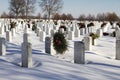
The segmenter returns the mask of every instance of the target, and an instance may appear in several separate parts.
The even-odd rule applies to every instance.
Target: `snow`
[[[45,42],[41,42],[39,41],[39,37],[37,37],[35,33],[30,30],[29,32],[32,45],[32,49],[33,55],[32,57],[34,66],[31,68],[25,68],[21,67],[21,44],[23,41],[23,30],[19,30],[16,34],[16,35],[11,43],[8,42],[6,43],[7,47],[7,55],[5,56],[0,56],[0,80],[120,80],[120,62],[119,60],[115,60],[115,38],[106,36],[102,37],[97,40],[97,45],[93,46],[92,47],[92,51],[86,51],[85,55],[86,61],[86,63],[84,64],[74,64],[73,61],[74,45],[73,47],[74,41],[69,41],[69,50],[63,55],[56,55],[52,56],[46,53],[45,52]],[[83,35],[81,38],[77,38],[74,40],[82,40]]]

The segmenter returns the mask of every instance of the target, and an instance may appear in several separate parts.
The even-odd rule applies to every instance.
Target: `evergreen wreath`
[[[16,25],[16,22],[10,22],[10,31],[13,27],[14,29]]]
[[[84,28],[85,28],[85,23],[78,23],[79,29]]]
[[[88,24],[87,27],[89,27],[94,26],[94,22],[93,24],[92,22]]]
[[[32,21],[33,26],[32,24],[32,31],[35,31],[37,28],[34,21],[33,23]]]
[[[90,33],[90,35],[89,35],[92,39],[92,45],[95,45],[95,39],[99,38],[99,35],[95,33]]]
[[[53,37],[53,46],[57,53],[62,54],[68,49],[68,44],[66,39],[65,38],[64,34],[60,32],[56,32]]]
[[[105,27],[107,23],[102,22],[104,23],[101,24],[101,28],[104,28]]]

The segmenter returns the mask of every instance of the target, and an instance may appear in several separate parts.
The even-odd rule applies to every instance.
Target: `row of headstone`
[[[46,32],[46,35],[48,35],[51,30],[49,29],[58,30],[61,24],[62,24],[61,21],[58,21],[56,26],[53,21],[48,22],[48,21],[43,20],[43,22],[36,22],[37,26],[41,28],[41,30]],[[102,24],[98,22],[94,22],[95,26],[90,27],[86,27],[88,26],[86,25],[91,22],[83,22],[86,24],[85,26],[86,26],[85,28],[81,29],[80,33],[84,35],[85,34],[92,32],[94,32],[95,29],[98,29],[101,28],[95,25],[100,25]],[[75,32],[77,32],[74,30],[78,29],[78,25],[76,24],[79,22],[75,21],[72,21],[72,23],[68,21],[67,22],[65,21],[67,23],[64,24],[67,28],[71,28],[68,30]],[[15,21],[17,25],[17,26],[15,30],[17,30],[22,26],[28,25],[26,24],[28,23],[23,21],[23,24],[21,24],[21,22],[14,20],[11,21]],[[32,25],[32,21],[29,23],[31,28]],[[7,32],[7,28],[8,28],[6,24],[5,27]],[[108,24],[107,26],[109,26]],[[21,21],[22,21],[22,20],[21,19]],[[109,22],[108,23],[109,25]],[[55,26],[55,27],[54,28],[54,26]],[[103,31],[104,31],[104,30],[103,29]]]
[[[90,40],[92,40],[88,37],[85,37],[84,39],[84,43],[82,42],[75,42],[74,47],[74,62],[77,63],[84,64],[85,62],[85,56],[84,51],[87,50],[91,50],[90,47],[91,49],[90,45],[91,47]],[[28,42],[29,40],[28,39],[28,35],[26,34],[24,34],[24,42],[22,44],[22,66],[25,67],[32,67],[32,46],[30,42]],[[120,59],[120,49],[119,51],[120,45],[120,38],[119,37],[120,35],[118,35],[116,41],[116,59]],[[48,47],[45,49],[49,49],[45,51],[48,53],[52,54],[55,53],[51,51],[54,51],[53,46],[51,46],[52,44],[50,39],[49,37],[49,41],[48,39],[46,41],[48,41],[50,42],[48,43],[45,42],[45,45]],[[1,49],[2,52],[0,53],[4,53],[2,55],[6,54],[5,53],[5,49],[3,45],[4,44],[4,40],[2,39],[0,39]],[[44,33],[46,32],[43,31],[39,34],[41,35],[40,38],[42,37],[41,41],[45,41],[44,39],[45,39]],[[103,31],[99,30],[98,33],[99,34],[101,35],[101,32]],[[72,35],[76,34],[71,31],[69,32],[71,32],[70,35],[72,32]],[[73,39],[74,37],[71,38],[71,35],[69,39]]]
[[[6,41],[11,42],[12,42],[12,36],[13,38],[16,34],[16,32],[14,28],[12,29],[10,30],[12,31],[6,31]]]
[[[84,38],[83,42],[75,42],[74,47],[74,62],[76,63],[80,63],[81,64],[85,63],[85,59],[84,52],[86,50],[91,50],[92,46],[91,48],[92,43],[91,45],[92,40],[91,37],[84,37]],[[117,35],[116,40],[116,59],[119,60],[120,60],[120,48],[119,50],[120,46],[120,31],[116,31],[116,37]],[[46,38],[47,40],[45,42],[45,47],[46,53],[51,53],[50,49],[51,51],[51,48],[50,44],[51,44],[50,38]],[[98,33],[100,37],[101,36],[103,36],[101,34],[102,32],[100,28],[98,32],[100,33]],[[50,52],[47,52],[48,51]]]
[[[4,32],[10,31],[9,25],[3,25],[5,26],[1,26],[0,29],[0,34],[4,35],[6,33]],[[15,28],[11,28],[12,36],[15,36],[15,33],[18,31],[17,26]]]
[[[87,27],[79,29],[78,24],[77,26],[77,22],[73,22],[73,23],[69,25],[70,24],[64,24],[66,28],[66,30],[65,32],[63,28],[59,30],[63,33],[65,33],[65,34],[69,40],[74,40],[75,37],[80,37],[80,35],[83,35],[88,34],[95,31],[94,30],[95,27],[91,26],[93,27]],[[37,26],[38,27],[37,31],[37,33],[38,31],[37,36],[41,36],[39,34],[41,30],[42,31],[44,31],[46,36],[49,35],[47,36],[52,36],[52,34],[53,36],[52,31],[57,31],[59,28],[61,24],[55,25],[53,25],[54,23],[51,24],[47,22],[40,22],[40,26],[39,27]],[[100,37],[104,34],[103,33],[102,29],[97,29],[95,33],[97,33]],[[39,30],[40,28],[40,31]]]
[[[25,33],[24,32],[23,38],[22,49],[21,47],[22,51],[22,67],[24,67],[31,68],[32,66],[32,46],[30,42],[28,41],[30,41],[29,38],[29,34]],[[5,38],[0,37],[0,54],[1,56],[5,56],[6,54],[6,40],[10,42],[11,42],[11,37],[10,39],[11,35],[10,37],[11,33],[12,32],[8,31],[6,33],[7,35],[5,36],[7,36],[5,41]]]
[[[84,42],[80,41],[76,41],[75,43],[74,41],[74,63],[83,64],[85,63],[85,47]],[[55,55],[56,53],[53,47],[52,40],[52,38],[48,37],[46,37],[45,40],[45,52],[51,55]]]
[[[3,24],[0,28],[0,34],[2,34],[3,35],[6,31],[6,38],[2,37],[0,37],[0,54],[1,56],[5,56],[6,54],[6,41],[11,42],[12,42],[12,36],[15,36],[15,30],[14,29],[11,31],[7,31],[9,30],[9,26],[8,26],[4,24],[4,26]],[[12,32],[12,33],[11,34],[11,32]]]
[[[57,30],[52,29],[48,29],[46,32],[41,29],[42,28],[37,27],[36,32],[35,32],[37,36],[38,38],[39,36],[40,41],[43,42],[45,41],[45,37],[48,36],[53,37],[53,36],[56,31]]]

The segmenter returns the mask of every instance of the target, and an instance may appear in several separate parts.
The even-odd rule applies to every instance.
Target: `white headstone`
[[[120,40],[120,28],[116,28],[115,33],[116,31],[116,40]]]
[[[41,35],[40,34],[40,29],[38,28],[37,27],[36,32],[37,36]]]
[[[74,63],[83,64],[85,63],[85,50],[84,43],[80,41],[75,41],[74,44]]]
[[[0,55],[2,56],[6,55],[6,47],[5,42],[5,38],[1,38],[0,36]]]
[[[23,42],[22,45],[22,67],[24,67],[31,68],[33,64],[32,63],[32,47],[31,43],[25,42]]]
[[[25,24],[24,33],[28,33],[28,29],[26,25]]]
[[[116,40],[116,57],[115,55],[116,59],[116,60],[120,60],[120,40]]]
[[[18,32],[19,30],[18,24],[15,28],[15,31]]]
[[[4,27],[4,30],[5,32],[8,31],[8,28],[6,24]]]
[[[97,29],[97,32],[96,32],[99,36],[100,37],[104,36],[103,35],[103,33],[102,29]]]
[[[53,47],[53,44],[50,37],[46,37],[45,40],[45,52],[52,55],[55,55],[56,53]]]
[[[119,28],[117,29],[116,30],[116,60],[120,60],[120,32]]]
[[[40,34],[40,41],[45,41],[45,37],[46,35],[44,31],[41,31]]]
[[[55,32],[55,30],[51,29],[50,34],[51,32],[51,36],[52,38]]]
[[[85,50],[89,50],[88,51],[92,50],[92,41],[91,37],[86,36],[86,38],[85,36],[83,41],[85,45]]]
[[[78,29],[76,29],[74,33],[75,33],[75,37],[80,37],[80,30]]]
[[[93,29],[92,31],[93,27],[93,26],[89,27],[88,28],[88,33],[92,33]]]
[[[25,33],[23,35],[23,42],[31,42],[30,35],[31,34]]]
[[[74,32],[70,31],[68,33],[68,39],[70,40],[74,40]]]
[[[85,34],[85,30],[86,29],[82,28],[80,30],[80,35],[84,35]]]
[[[0,34],[4,34],[4,27],[0,27]]]
[[[7,31],[6,34],[6,39],[8,42],[12,42],[12,36],[11,31]]]
[[[15,28],[12,28],[11,30],[12,36],[15,36],[16,32],[15,34]]]
[[[85,32],[83,33],[88,34],[89,33],[88,29],[89,30],[86,26],[84,29],[85,29]]]
[[[61,33],[64,33],[64,29],[62,28],[59,29]]]
[[[46,31],[46,34],[49,35],[50,35],[51,29],[49,26]]]

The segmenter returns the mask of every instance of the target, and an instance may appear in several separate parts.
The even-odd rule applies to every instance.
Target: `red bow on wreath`
[[[58,39],[55,41],[57,45],[61,45],[61,41]]]

